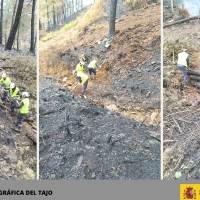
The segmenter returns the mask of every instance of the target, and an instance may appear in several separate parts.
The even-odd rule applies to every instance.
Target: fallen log
[[[37,135],[34,133],[27,131],[26,133],[27,137],[31,139],[36,143],[37,143]]]
[[[200,82],[199,82],[192,80],[191,81],[191,85],[196,86],[194,87],[200,88]]]
[[[169,24],[165,24],[163,27],[163,28],[176,24],[185,22],[191,20],[199,19],[200,17],[200,16],[193,16],[195,17],[191,17],[180,20],[173,22]]]
[[[188,70],[187,73],[189,75],[193,75],[200,76],[200,70]]]
[[[200,94],[200,89],[195,90],[198,91],[196,92]]]
[[[193,80],[200,81],[200,76],[191,75],[190,78]]]

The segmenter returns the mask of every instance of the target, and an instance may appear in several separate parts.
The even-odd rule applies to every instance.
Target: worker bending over
[[[90,76],[90,79],[92,79],[92,72],[94,76],[94,79],[96,79],[96,73],[97,63],[97,59],[95,58],[89,63],[88,68]]]
[[[76,77],[78,81],[78,83],[84,85],[82,87],[82,91],[81,96],[84,97],[85,97],[84,94],[87,88],[88,82],[88,76],[82,72],[78,72]]]

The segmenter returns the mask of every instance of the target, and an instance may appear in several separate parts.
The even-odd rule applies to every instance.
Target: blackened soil
[[[56,86],[51,79],[40,81],[40,172],[40,179],[94,179],[114,179],[118,180],[139,179],[160,179],[160,141],[157,127],[140,124],[133,120],[122,116],[119,113],[113,112],[93,103],[91,100],[83,99],[74,95],[66,90]]]

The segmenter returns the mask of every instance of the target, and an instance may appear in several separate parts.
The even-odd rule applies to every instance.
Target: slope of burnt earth
[[[111,111],[93,103],[92,101],[75,96],[64,89],[56,86],[52,80],[40,81],[40,178],[43,179],[160,179],[160,140],[158,131],[155,126],[148,126],[140,124],[133,120],[124,117],[119,113]]]
[[[69,91],[73,88],[72,85],[76,83],[76,79],[72,74],[72,72],[79,61],[79,59],[83,54],[87,62],[91,61],[96,56],[98,60],[98,64],[102,66],[97,73],[97,80],[89,80],[86,96],[97,104],[103,105],[109,109],[119,111],[125,116],[133,119],[139,122],[143,122],[147,125],[153,125],[157,126],[160,122],[160,5],[153,4],[137,10],[127,12],[116,20],[116,35],[114,39],[111,38],[110,46],[107,50],[104,43],[98,44],[99,39],[107,38],[108,28],[108,23],[104,20],[87,27],[86,31],[80,33],[75,37],[69,41],[65,39],[62,32],[55,33],[55,38],[41,44],[41,53],[40,64],[42,75],[53,76],[57,79],[59,85],[65,86]],[[76,95],[80,95],[81,91],[81,87],[77,87],[72,91]],[[87,65],[85,67],[85,73],[88,74]],[[154,120],[150,117],[155,114]],[[63,78],[67,79],[63,83]]]

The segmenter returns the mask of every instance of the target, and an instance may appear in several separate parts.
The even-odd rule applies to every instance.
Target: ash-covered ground
[[[110,111],[101,106],[97,105],[90,100],[80,98],[66,90],[55,85],[52,79],[40,80],[40,164],[40,179],[69,179],[67,180],[77,179],[81,180],[88,179],[98,179],[102,180],[109,179],[117,180],[160,179],[160,131],[158,127],[154,126],[147,126],[128,118],[123,117],[120,113]]]

